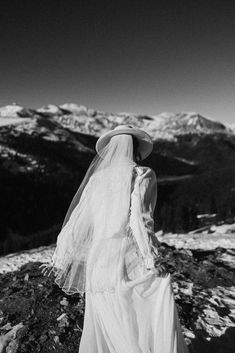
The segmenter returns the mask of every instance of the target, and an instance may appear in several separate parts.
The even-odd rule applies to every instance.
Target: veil
[[[112,137],[107,145],[96,154],[91,163],[70,205],[63,222],[61,230],[57,238],[56,247],[52,257],[52,270],[55,275],[55,281],[62,289],[66,294],[83,293],[86,291],[86,277],[90,251],[93,245],[102,244],[103,240],[117,237],[117,233],[125,231],[129,214],[131,187],[133,173],[133,169],[136,164],[133,159],[133,140],[131,134],[120,134]],[[92,260],[94,266],[94,256]]]

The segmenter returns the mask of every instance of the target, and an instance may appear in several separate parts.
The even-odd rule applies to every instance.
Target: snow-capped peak
[[[77,115],[88,115],[88,111],[87,107],[83,106],[84,105],[79,105],[72,103],[65,103],[61,105],[58,106],[62,109],[70,111],[74,114]]]
[[[174,115],[176,116],[172,118],[178,126],[182,126],[183,127],[187,130],[188,129],[193,129],[199,131],[204,131],[204,132],[208,131],[212,132],[219,131],[225,131],[227,128],[227,126],[220,122],[207,117],[201,115],[201,114],[194,112],[181,112]]]
[[[235,132],[235,123],[231,124],[227,124],[227,126],[231,129],[233,129],[231,130]]]
[[[60,110],[58,106],[53,104],[49,104],[49,105],[41,107],[42,108],[37,109],[37,112],[42,113],[44,113],[57,114]]]
[[[157,117],[168,118],[172,117],[176,114],[175,113],[169,112],[163,112],[158,115],[157,116]]]
[[[16,103],[12,103],[12,104],[1,107],[0,108],[0,117],[18,117],[18,114],[16,114],[24,109],[24,108]]]

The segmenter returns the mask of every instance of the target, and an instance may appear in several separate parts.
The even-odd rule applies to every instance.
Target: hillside
[[[113,113],[103,112],[70,103],[57,106],[51,105],[37,109],[32,109],[13,104],[0,108],[0,190],[1,194],[0,205],[1,216],[0,227],[0,254],[30,248],[41,245],[47,245],[55,240],[70,202],[80,183],[95,153],[94,147],[98,137],[104,132],[120,124],[130,124],[144,129],[152,136],[154,143],[153,153],[141,164],[150,166],[155,170],[158,180],[158,200],[155,212],[156,230],[187,232],[200,226],[199,214],[216,214],[216,221],[226,220],[235,216],[235,136],[233,128],[193,112],[171,113],[165,112],[155,116],[142,115],[131,113]]]

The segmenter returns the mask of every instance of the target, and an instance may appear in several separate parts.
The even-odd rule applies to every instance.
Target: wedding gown
[[[147,264],[151,264],[153,257],[151,250],[150,236],[153,232],[153,212],[155,207],[157,195],[157,187],[156,176],[153,170],[147,167],[134,166],[135,175],[133,182],[130,200],[129,223],[129,228],[118,227],[117,223],[110,227],[111,235],[103,240],[94,240],[87,263],[86,277],[85,312],[83,330],[80,342],[79,353],[184,353],[188,352],[182,333],[172,288],[170,274],[165,277],[159,277],[152,271],[147,269]],[[92,214],[94,225],[102,227],[102,206],[98,214],[95,206],[96,214]],[[109,212],[115,212],[115,205],[110,205]],[[91,209],[96,201],[91,200]],[[137,252],[140,247],[142,256]]]

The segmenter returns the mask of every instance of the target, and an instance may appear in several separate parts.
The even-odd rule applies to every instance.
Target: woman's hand
[[[49,277],[52,271],[53,265],[51,264],[47,264],[45,263],[39,266],[40,269],[41,267],[41,271],[43,275],[43,276],[47,276]]]
[[[161,277],[166,277],[168,276],[170,272],[169,272],[167,264],[162,256],[158,251],[156,254],[156,255],[154,263],[154,273]]]
[[[145,265],[147,269],[147,270],[151,271],[155,274],[161,277],[166,277],[169,273],[167,266],[162,260],[161,256],[158,254],[157,253],[155,259],[151,256],[145,258]]]
[[[161,251],[160,247],[158,247],[152,246],[151,250],[153,255],[154,261],[153,272],[159,276],[162,277],[167,277],[170,272],[169,272],[167,264],[164,260],[164,258],[161,252]],[[158,242],[158,246],[160,243],[157,238],[156,239]]]
[[[157,264],[154,268],[153,270],[155,274],[156,273],[159,277],[164,277],[164,278],[168,276],[169,272],[166,265],[162,263],[163,264]]]

